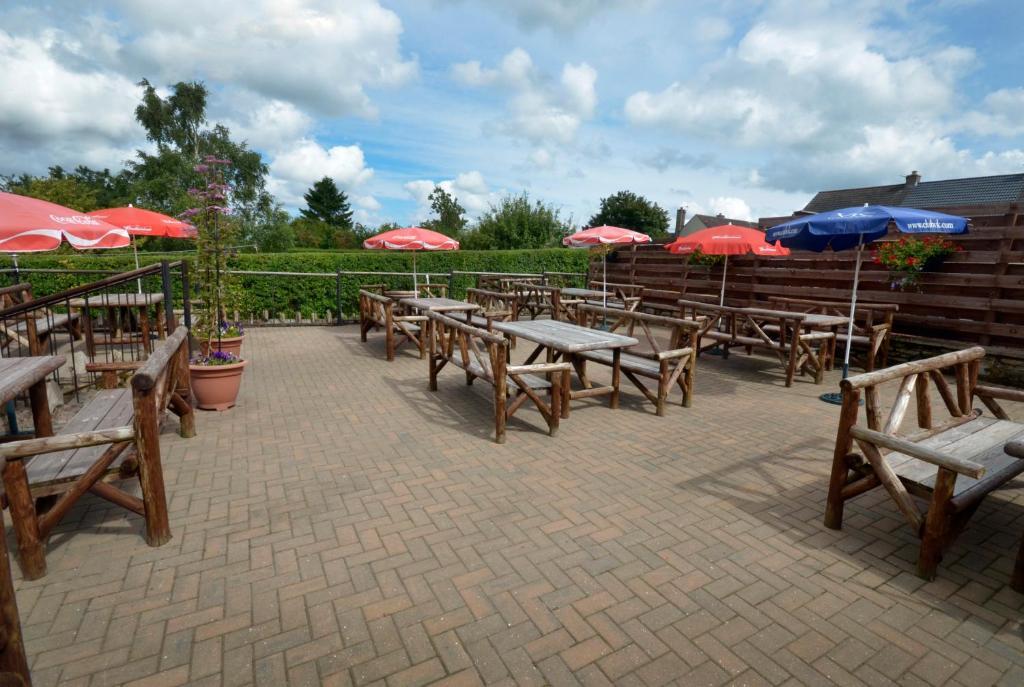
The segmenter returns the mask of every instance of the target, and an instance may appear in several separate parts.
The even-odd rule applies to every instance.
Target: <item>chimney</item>
[[[675,228],[674,232],[677,236],[681,235],[682,229],[685,224],[687,211],[685,207],[679,207],[677,210],[675,224]]]
[[[910,188],[916,187],[920,182],[922,177],[917,170],[915,170],[905,177],[905,187]]]

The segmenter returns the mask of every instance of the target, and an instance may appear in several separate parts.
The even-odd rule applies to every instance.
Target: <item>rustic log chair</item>
[[[612,295],[608,298],[607,307],[603,300],[587,299],[585,303],[615,309],[623,309],[633,311],[642,309],[644,291],[645,287],[641,285],[610,282],[606,283],[599,280],[591,280],[588,288],[599,291],[606,291]]]
[[[860,363],[867,372],[886,365],[895,315],[899,310],[898,304],[886,304],[858,302],[855,310],[853,334],[851,342],[853,351],[864,349],[864,355]],[[850,302],[834,301],[822,301],[807,299],[773,296],[768,299],[773,307],[807,313],[849,316]],[[844,325],[837,333],[833,347],[845,345],[848,334]],[[835,361],[835,350],[830,356],[830,361]]]
[[[1003,453],[1006,441],[1024,439],[1024,425],[1010,421],[996,399],[1024,401],[1024,391],[977,384],[984,348],[975,347],[855,376],[842,381],[843,402],[834,453],[824,524],[831,529],[841,529],[845,501],[882,485],[921,541],[916,573],[926,580],[933,580],[943,552],[965,526],[986,495],[1024,471],[1024,461]],[[883,383],[900,381],[895,401],[890,413],[883,419],[879,388]],[[930,390],[934,385],[951,419],[938,423],[933,418]],[[900,433],[900,429],[911,403],[915,401],[917,430]],[[972,407],[975,396],[995,415],[988,418]],[[942,371],[952,367],[956,385],[950,385]],[[929,501],[927,510],[922,514],[913,496]],[[858,420],[861,396],[864,400],[864,422]]]
[[[30,313],[23,313],[14,318],[0,322],[1,347],[5,355],[10,355],[12,342],[17,344],[16,349],[21,348],[27,351],[29,355],[37,356],[49,353],[49,339],[52,332],[58,329],[66,329],[77,341],[83,337],[79,313],[55,313],[47,308],[41,308]],[[33,300],[32,288],[29,283],[21,283],[0,288],[0,310]]]
[[[559,288],[535,283],[519,281],[512,284],[513,292],[516,297],[516,313],[513,319],[518,321],[524,314],[532,320],[536,319],[541,315],[547,314],[550,318],[555,320],[564,319],[564,309],[561,299],[561,292]]]
[[[366,342],[369,330],[383,328],[385,333],[385,346],[387,361],[393,361],[398,348],[406,342],[416,345],[421,359],[425,357],[425,341],[422,325],[428,319],[421,315],[400,315],[395,313],[396,302],[391,298],[360,288],[359,296],[361,341]]]
[[[20,564],[26,579],[38,579],[46,574],[45,542],[55,526],[83,494],[87,491],[145,517],[145,539],[150,546],[160,546],[171,539],[160,454],[160,425],[168,408],[180,417],[179,435],[187,438],[195,435],[189,368],[188,329],[183,326],[159,344],[145,362],[100,363],[87,366],[88,371],[103,373],[104,387],[65,425],[63,434],[0,444],[4,490],[18,544]],[[126,479],[137,474],[141,485],[141,499],[112,486],[109,481]],[[129,389],[115,389],[118,371],[134,370]],[[46,512],[37,511],[35,498],[60,495]]]
[[[723,357],[728,357],[731,347],[745,348],[749,355],[754,348],[766,350],[775,355],[786,370],[786,387],[792,386],[797,371],[811,376],[816,384],[822,383],[828,355],[835,335],[831,332],[803,332],[804,314],[755,308],[738,308],[688,300],[678,300],[679,318],[690,320],[703,320],[699,334],[700,350],[717,345],[723,350]]]
[[[550,437],[557,433],[563,404],[568,402],[571,366],[568,362],[512,365],[507,362],[509,342],[504,337],[456,320],[441,313],[430,311],[427,316],[432,320],[430,328],[429,389],[437,392],[437,375],[449,363],[465,371],[467,385],[471,385],[475,379],[482,379],[494,387],[495,442],[505,443],[507,422],[528,399],[534,403],[548,425]],[[546,394],[548,398],[547,403],[542,396]]]
[[[466,301],[480,306],[481,311],[469,317],[469,322],[474,326],[490,330],[493,322],[509,321],[513,318],[517,310],[517,300],[515,294],[469,287],[466,291]]]
[[[583,304],[578,307],[581,326],[597,327],[602,322],[613,321],[610,332],[623,327],[629,336],[636,336],[639,328],[650,351],[631,350],[622,352],[620,358],[621,372],[655,405],[657,416],[664,415],[665,406],[673,387],[678,384],[682,391],[682,406],[691,407],[697,359],[698,335],[703,322]],[[581,359],[609,366],[613,365],[613,354],[609,349],[579,353]],[[652,393],[639,377],[657,380],[657,391]],[[663,348],[655,331],[668,338],[667,348]],[[585,379],[585,366],[581,377]]]
[[[418,298],[443,298],[448,296],[448,285],[443,282],[438,283],[421,283],[417,284],[416,293]]]

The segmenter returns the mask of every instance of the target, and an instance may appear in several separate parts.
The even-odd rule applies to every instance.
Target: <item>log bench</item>
[[[38,579],[46,574],[45,545],[52,530],[86,491],[145,517],[145,539],[150,546],[160,546],[171,539],[160,454],[159,428],[168,408],[179,416],[181,437],[195,436],[189,372],[188,329],[182,326],[160,343],[145,362],[101,363],[86,370],[104,373],[103,379],[108,382],[120,371],[134,370],[128,389],[104,388],[85,404],[58,435],[41,437],[0,444],[5,503],[9,509],[18,545],[19,561],[26,579]],[[141,499],[111,485],[110,481],[126,479],[138,474],[142,495]],[[36,498],[57,495],[56,501],[41,499],[37,508]]]
[[[851,344],[853,351],[863,350],[862,366],[867,371],[886,366],[895,316],[900,307],[895,304],[866,303],[858,302],[854,314],[854,324]],[[806,313],[849,316],[850,303],[839,301],[822,301],[798,298],[773,296],[768,299],[772,307]],[[845,325],[837,330],[833,346],[845,346],[847,339],[850,335]],[[834,349],[829,359],[835,361]]]
[[[658,416],[664,415],[665,405],[674,386],[678,385],[682,391],[681,405],[691,407],[697,358],[698,336],[703,322],[585,304],[577,308],[582,326],[597,327],[601,322],[612,321],[611,332],[621,329],[629,336],[638,336],[637,329],[645,335],[642,341],[651,351],[642,351],[635,347],[623,351],[620,356],[621,371],[655,407]],[[613,366],[613,351],[606,349],[579,353],[582,360],[609,366]],[[653,392],[641,381],[641,377],[657,381],[657,389]],[[659,341],[667,336],[667,347]]]
[[[619,310],[628,310],[632,311],[642,309],[644,289],[642,285],[598,281],[593,279],[589,284],[589,288],[596,290],[603,290],[609,292],[611,296],[605,305],[604,301],[599,301],[587,299],[585,303],[589,305],[597,305]]]
[[[360,320],[360,336],[362,342],[366,342],[369,329],[383,329],[385,334],[385,347],[387,360],[392,362],[398,348],[407,342],[416,345],[421,359],[425,357],[425,339],[422,325],[427,321],[427,317],[422,315],[401,315],[396,313],[397,302],[391,298],[365,289],[360,289],[359,296]]]
[[[513,318],[517,311],[517,299],[515,294],[484,289],[474,288],[467,288],[466,293],[466,300],[481,307],[481,312],[469,316],[469,323],[479,328],[490,330],[493,321],[507,321]]]
[[[727,359],[731,348],[744,348],[749,355],[753,349],[766,350],[775,355],[786,370],[785,386],[792,386],[796,373],[809,374],[817,385],[822,382],[834,336],[832,332],[804,331],[804,315],[800,313],[753,308],[741,308],[688,300],[678,300],[678,316],[684,320],[703,321],[699,333],[699,349],[719,346]]]
[[[559,288],[530,282],[519,281],[512,283],[512,291],[516,298],[516,312],[512,319],[518,320],[525,316],[532,320],[544,315],[556,320],[563,319],[563,307]]]
[[[465,372],[466,384],[471,385],[475,379],[482,379],[494,388],[495,441],[500,444],[505,442],[507,422],[526,401],[532,401],[547,423],[550,437],[557,433],[563,404],[568,403],[567,394],[570,388],[570,374],[572,367],[568,362],[515,365],[508,364],[508,340],[502,336],[456,320],[441,313],[430,311],[427,316],[431,321],[430,332],[429,385],[430,391],[437,391],[437,375],[449,363]]]
[[[1024,471],[1024,461],[1003,451],[1006,443],[1024,439],[1024,424],[1010,421],[997,400],[1024,401],[1024,391],[977,384],[984,348],[975,347],[851,377],[841,382],[843,398],[825,514],[826,527],[841,529],[845,502],[877,487],[884,487],[921,543],[917,564],[917,575],[932,581],[943,554],[979,506],[985,496]],[[879,387],[888,383],[898,384],[892,409],[883,417]],[[949,417],[940,422],[933,417],[932,388],[938,393]],[[901,430],[912,403],[916,406],[916,429]],[[994,414],[990,418],[972,407],[976,397]],[[926,511],[920,510],[917,499],[927,501]],[[953,383],[946,379],[944,371],[952,371]],[[859,408],[863,397],[863,420]]]

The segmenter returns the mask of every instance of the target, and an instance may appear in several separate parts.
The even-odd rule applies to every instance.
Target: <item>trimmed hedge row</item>
[[[327,252],[240,254],[231,259],[231,269],[247,271],[330,273],[330,277],[238,275],[242,294],[240,310],[244,317],[270,312],[272,319],[282,313],[290,319],[299,311],[305,318],[337,312],[337,272],[412,272],[412,254],[393,251],[341,251]],[[448,282],[449,272],[456,271],[514,273],[568,272],[579,275],[576,279],[554,278],[582,286],[588,262],[588,251],[563,249],[543,250],[423,252],[417,254],[417,270],[420,274],[431,273],[431,280]],[[19,256],[19,266],[24,269],[108,270],[122,272],[135,269],[132,254],[57,253]],[[358,289],[363,284],[385,283],[394,288],[411,288],[412,276],[341,275],[342,309],[347,318],[358,313]],[[82,273],[73,274],[28,273],[21,277],[30,282],[36,295],[46,295],[99,279],[102,275]],[[459,299],[476,280],[472,275],[456,275],[452,282],[452,294]],[[181,260],[183,254],[143,253],[138,257],[143,265],[166,259]],[[143,286],[148,290],[159,291],[159,278],[151,278]],[[8,272],[5,282],[10,283],[13,278]]]

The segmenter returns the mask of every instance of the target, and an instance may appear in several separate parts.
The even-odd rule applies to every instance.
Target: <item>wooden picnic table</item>
[[[0,359],[0,404],[5,404],[27,390],[29,394],[34,421],[35,437],[52,436],[53,430],[46,389],[46,377],[65,363],[65,358],[54,356],[35,356],[33,357],[7,358]],[[10,564],[6,544],[0,549],[0,628],[6,641],[0,644],[0,679],[7,673],[12,673],[22,679],[24,685],[32,685],[23,642],[18,610],[12,582]],[[2,467],[4,472],[25,472],[24,461],[20,460],[5,461]],[[5,527],[0,513],[0,528]]]
[[[95,357],[97,345],[117,345],[134,342],[134,337],[125,335],[125,327],[131,325],[131,315],[134,310],[137,316],[142,343],[146,353],[152,353],[151,328],[149,310],[151,306],[155,307],[156,325],[159,339],[167,338],[164,317],[164,293],[102,293],[88,298],[74,298],[69,301],[70,308],[82,310],[83,315],[87,352],[90,357]],[[98,340],[94,330],[92,315],[94,309],[106,310],[109,333],[104,337]]]
[[[492,322],[492,328],[508,337],[512,336],[536,343],[537,347],[526,359],[525,364],[532,364],[542,352],[546,352],[548,362],[556,362],[562,358],[572,364],[583,387],[577,391],[567,387],[563,392],[567,397],[561,409],[563,419],[569,417],[569,400],[604,395],[610,395],[609,408],[618,408],[621,373],[621,349],[637,345],[639,341],[632,337],[584,327],[558,320],[531,320],[525,321]],[[587,376],[580,354],[585,352],[612,349],[612,382],[610,386],[594,387]]]
[[[802,322],[805,331],[822,331],[831,332],[834,336],[829,345],[826,355],[825,363],[826,369],[830,370],[834,368],[836,356],[836,343],[838,339],[839,327],[849,324],[849,317],[835,314],[819,313],[805,313]]]
[[[561,295],[573,298],[600,300],[605,297],[614,298],[614,292],[597,290],[586,288],[567,287],[561,289]]]

